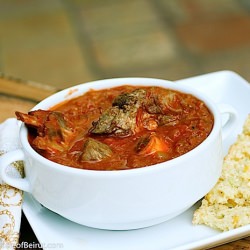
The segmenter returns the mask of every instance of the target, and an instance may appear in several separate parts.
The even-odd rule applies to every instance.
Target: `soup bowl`
[[[222,147],[222,139],[226,137],[235,126],[237,115],[234,109],[226,104],[216,104],[206,96],[194,89],[165,80],[146,78],[116,78],[96,81],[75,86],[61,91],[45,99],[35,106],[32,110],[43,109],[49,109],[57,104],[78,96],[92,89],[99,90],[124,85],[149,86],[157,86],[171,89],[190,94],[203,101],[214,117],[214,122],[212,130],[208,137],[199,145],[187,153],[176,158],[165,162],[140,168],[114,171],[77,169],[50,161],[39,154],[30,146],[28,139],[28,130],[24,123],[20,126],[20,135],[21,148],[7,153],[0,157],[1,173],[2,179],[8,184],[24,191],[31,193],[35,199],[47,208],[64,217],[74,222],[87,226],[101,229],[120,230],[136,229],[151,226],[168,220],[184,212],[205,195],[216,183],[220,175],[223,160]],[[20,160],[24,161],[25,178],[15,178],[7,173],[11,163]],[[228,116],[227,121],[222,126],[221,117],[225,112]]]

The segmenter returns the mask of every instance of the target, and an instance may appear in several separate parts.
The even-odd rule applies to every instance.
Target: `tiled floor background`
[[[61,89],[79,83],[103,78],[136,76],[153,77],[174,80],[226,69],[235,71],[250,82],[250,0],[244,0],[41,0],[0,0],[0,71],[7,75],[51,85]]]

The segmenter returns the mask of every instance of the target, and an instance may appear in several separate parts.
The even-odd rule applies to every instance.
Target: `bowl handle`
[[[0,170],[1,168],[0,174],[3,181],[9,185],[21,190],[28,192],[31,190],[29,182],[27,179],[28,178],[21,178],[13,177],[9,175],[7,169],[10,164],[16,161],[21,161],[25,159],[25,157],[23,152],[21,149],[17,149],[6,153],[1,156],[0,157]]]
[[[227,104],[219,104],[219,109],[222,116],[222,140],[225,140],[230,134],[236,126],[237,122],[237,119],[238,115],[236,110],[231,106]],[[223,120],[223,116],[224,114],[224,118]]]

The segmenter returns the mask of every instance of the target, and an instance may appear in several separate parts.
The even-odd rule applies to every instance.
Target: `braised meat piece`
[[[115,98],[112,104],[112,107],[108,109],[100,116],[98,121],[92,123],[93,127],[90,130],[91,133],[96,134],[113,134],[121,136],[129,135],[135,133],[136,129],[136,118],[138,109],[141,107],[146,95],[146,91],[141,89],[137,89],[130,93],[126,93],[122,94]]]
[[[154,114],[167,114],[172,113],[174,114],[182,112],[182,101],[178,93],[174,91],[166,89],[167,90],[162,91],[162,90],[158,88],[153,87],[148,91],[147,96],[147,98],[144,103],[145,109],[146,107],[147,112]]]
[[[111,108],[107,110],[102,114],[97,122],[93,122],[93,126],[90,132],[94,134],[114,134],[122,136],[131,134],[134,129],[135,129],[135,125],[136,109],[132,109],[128,111],[124,111],[123,109],[119,109],[118,107],[111,107]]]
[[[44,123],[48,118],[48,117],[51,113],[51,111],[41,110],[37,110],[35,111],[31,111],[27,114],[17,111],[15,112],[17,119],[22,121],[28,126],[36,129],[38,134],[41,135],[45,134],[44,133]]]
[[[33,141],[33,146],[39,151],[45,151],[50,154],[52,154],[56,151],[63,151],[67,146],[73,135],[73,131],[71,123],[61,112],[55,111],[35,110],[37,111],[31,111],[26,114],[20,112],[16,112],[17,119],[23,121],[27,126],[36,129],[37,137]]]
[[[136,106],[134,107],[139,108],[144,100],[146,96],[146,91],[142,89],[137,89],[129,93],[125,93],[121,94],[115,98],[112,104],[112,106],[118,106],[120,109],[127,110],[131,109],[131,107]]]
[[[109,157],[112,155],[112,151],[109,146],[94,139],[90,138],[88,138],[84,144],[82,156],[81,154],[81,161],[99,161]]]
[[[168,115],[160,115],[158,116],[158,120],[159,126],[173,126],[177,125],[180,121],[180,119],[179,115],[176,115],[170,114]]]

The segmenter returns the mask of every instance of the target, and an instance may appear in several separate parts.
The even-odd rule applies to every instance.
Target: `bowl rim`
[[[47,109],[53,107],[61,102],[66,101],[81,95],[86,92],[92,89],[99,90],[123,85],[144,86],[156,86],[163,87],[179,91],[188,94],[190,94],[203,101],[213,115],[214,119],[213,127],[208,137],[197,146],[188,152],[175,158],[164,162],[138,168],[118,170],[99,170],[81,169],[72,167],[54,162],[44,157],[35,151],[28,142],[28,130],[23,122],[22,123],[20,129],[20,139],[23,150],[30,155],[36,160],[50,168],[70,174],[86,175],[98,177],[113,176],[117,176],[134,175],[146,173],[150,173],[153,171],[162,171],[163,169],[170,168],[186,161],[192,158],[195,159],[195,156],[201,152],[210,144],[214,142],[216,136],[221,135],[220,131],[221,125],[220,112],[215,102],[203,93],[191,87],[182,85],[168,80],[154,78],[136,77],[128,77],[124,78],[113,78],[93,81],[76,85],[62,90],[51,95],[44,99],[32,108],[31,110],[35,110],[45,105]],[[105,86],[105,82],[109,84],[109,87]],[[56,100],[62,99],[63,96],[65,100],[57,101]],[[53,105],[48,104],[53,102]]]

